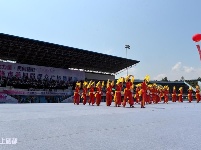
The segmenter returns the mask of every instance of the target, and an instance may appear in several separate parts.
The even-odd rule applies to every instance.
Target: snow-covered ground
[[[37,104],[0,104],[0,144],[1,142],[1,138],[17,138],[17,144],[13,145],[0,145],[0,150],[81,150],[162,150],[194,150],[201,149],[201,103],[189,103],[186,102],[182,103],[156,104],[147,105],[145,109],[141,109],[139,105],[135,105],[135,108],[125,108],[121,107],[117,108],[113,106],[109,107],[105,107],[105,103],[101,103],[101,106],[78,105],[80,106],[69,103],[47,104],[49,103]]]

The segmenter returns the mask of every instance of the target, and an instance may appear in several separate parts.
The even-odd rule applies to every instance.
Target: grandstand
[[[16,63],[32,65],[42,66],[67,69],[72,68],[83,70],[82,71],[99,73],[114,74],[123,69],[134,65],[140,62],[139,61],[103,54],[89,51],[71,47],[39,41],[10,35],[2,34],[1,32],[0,37],[0,42],[1,50],[0,48],[1,55],[0,53],[0,58],[4,60],[9,60],[16,61]]]
[[[80,49],[56,44],[29,39],[6,34],[0,33],[0,60],[9,60],[9,62],[4,62],[2,61],[0,66],[1,92],[5,92],[2,94],[7,94],[12,96],[18,99],[27,99],[27,96],[31,96],[32,98],[38,96],[40,100],[35,100],[35,102],[47,102],[46,97],[53,97],[55,102],[55,97],[60,101],[64,98],[69,97],[72,93],[73,86],[74,86],[76,81],[81,80],[105,80],[109,79],[114,80],[115,78],[115,74],[119,72],[128,67],[131,67],[140,61],[103,54]]]

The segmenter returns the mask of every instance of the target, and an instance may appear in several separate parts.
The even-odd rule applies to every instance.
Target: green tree
[[[161,81],[168,81],[167,77],[164,77],[164,79],[163,77]]]
[[[184,81],[185,80],[183,76],[182,76],[180,80],[180,81]]]

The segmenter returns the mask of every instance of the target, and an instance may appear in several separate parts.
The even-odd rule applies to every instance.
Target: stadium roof
[[[140,61],[113,56],[108,55],[90,51],[80,49],[61,45],[45,42],[15,36],[6,34],[0,33],[0,59],[16,61],[16,63],[43,66],[49,67],[62,68],[66,69],[71,68],[82,69],[86,71],[95,71],[109,73],[113,74],[118,72],[126,68],[134,65]]]

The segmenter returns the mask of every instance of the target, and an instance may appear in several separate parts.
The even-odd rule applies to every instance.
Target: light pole
[[[127,49],[130,49],[130,45],[125,45],[126,51],[126,60],[127,58]],[[128,66],[127,68],[127,77],[128,75]]]

